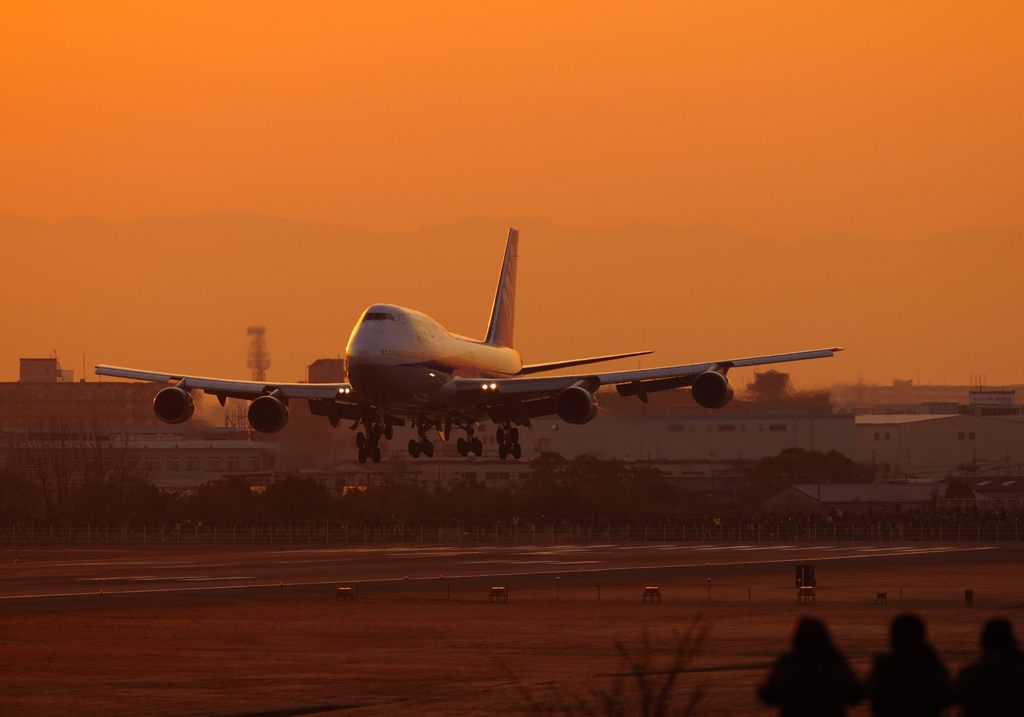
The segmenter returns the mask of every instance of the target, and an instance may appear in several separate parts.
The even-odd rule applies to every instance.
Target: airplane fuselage
[[[523,365],[519,352],[512,348],[490,345],[449,332],[439,322],[420,312],[391,304],[375,304],[364,311],[352,331],[345,351],[348,379],[356,394],[368,401],[394,406],[415,405],[439,409],[449,405],[454,396],[448,389],[454,378],[508,378],[519,373]]]

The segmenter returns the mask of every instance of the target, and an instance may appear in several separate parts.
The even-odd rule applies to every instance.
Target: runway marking
[[[145,588],[105,591],[103,595],[131,595],[164,593],[294,587],[312,587],[326,585],[337,585],[341,579],[312,581],[251,583],[238,585],[214,585],[158,588]],[[707,563],[697,563],[631,566],[612,566],[588,570],[586,573],[625,572],[698,568],[707,567]],[[552,575],[561,575],[565,571],[557,570],[531,571],[453,575],[444,576],[450,580]],[[918,554],[932,554],[932,550],[914,551],[901,551],[888,554],[876,553],[864,554],[832,555],[817,557],[817,561],[860,560],[883,557],[900,557]],[[19,595],[1,595],[0,601],[49,598],[86,597],[99,597],[100,593],[91,591],[86,592],[42,593]],[[795,563],[806,558],[788,558],[718,562],[713,566],[726,567]],[[375,583],[400,582],[403,578],[395,577],[382,578],[348,579],[353,583]],[[996,546],[979,546],[968,548],[951,547],[943,552],[976,552],[996,549]],[[410,577],[410,581],[435,582],[438,576]]]
[[[113,578],[84,578],[92,582],[106,582],[125,581],[139,583],[155,583],[176,581],[180,583],[209,583],[226,580],[257,580],[256,576],[248,575],[208,576],[176,576],[139,575],[135,576],[120,576]]]
[[[459,564],[468,565],[484,564],[511,565],[567,565],[596,564],[605,563],[608,561],[598,560],[585,560],[567,561],[545,560],[486,560],[482,561],[463,561]]]
[[[775,550],[785,550],[792,549],[799,546],[777,545],[771,545],[769,546],[747,546],[743,548],[743,551],[752,551]]]
[[[702,551],[708,551],[731,550],[735,549],[737,550],[747,548],[753,548],[756,546],[742,545],[719,545],[717,546],[710,546],[695,548],[695,550]]]

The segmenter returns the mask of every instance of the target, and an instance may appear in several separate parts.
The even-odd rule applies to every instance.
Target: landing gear
[[[393,437],[393,426],[389,424],[384,424],[377,421],[366,424],[366,433],[360,431],[356,436],[356,443],[358,451],[358,459],[361,464],[369,460],[379,464],[382,455],[379,443],[382,437],[389,440]]]
[[[458,453],[462,456],[466,457],[471,453],[478,457],[483,455],[483,444],[481,440],[475,436],[475,426],[471,423],[466,425],[467,437],[458,439],[456,446]]]
[[[432,427],[431,423],[422,416],[417,422],[418,439],[410,439],[408,445],[408,452],[414,459],[422,455],[430,459],[434,454],[434,445],[426,436],[426,432]]]
[[[408,445],[408,452],[414,459],[422,455],[430,459],[434,454],[434,447],[432,442],[424,436],[419,439],[410,439]]]
[[[511,456],[517,460],[521,458],[522,452],[521,446],[519,442],[519,430],[511,425],[507,425],[496,430],[496,438],[499,445],[498,450],[499,459],[504,460]]]

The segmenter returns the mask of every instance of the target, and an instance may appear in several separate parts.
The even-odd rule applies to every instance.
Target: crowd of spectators
[[[875,657],[870,673],[864,681],[858,678],[820,620],[805,617],[795,627],[791,651],[777,658],[766,680],[758,689],[758,696],[766,704],[778,707],[781,717],[843,717],[847,707],[868,700],[874,717],[938,717],[953,705],[959,705],[964,717],[1004,717],[1024,715],[1024,659],[1010,622],[1004,619],[991,619],[982,628],[980,658],[963,668],[954,679],[926,638],[926,625],[917,615],[903,614],[893,620],[890,633],[890,651]]]

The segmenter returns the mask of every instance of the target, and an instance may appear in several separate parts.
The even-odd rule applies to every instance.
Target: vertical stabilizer
[[[518,245],[518,230],[512,227],[509,232],[508,239],[487,333],[485,343],[498,346],[513,347],[513,339],[517,265]]]

